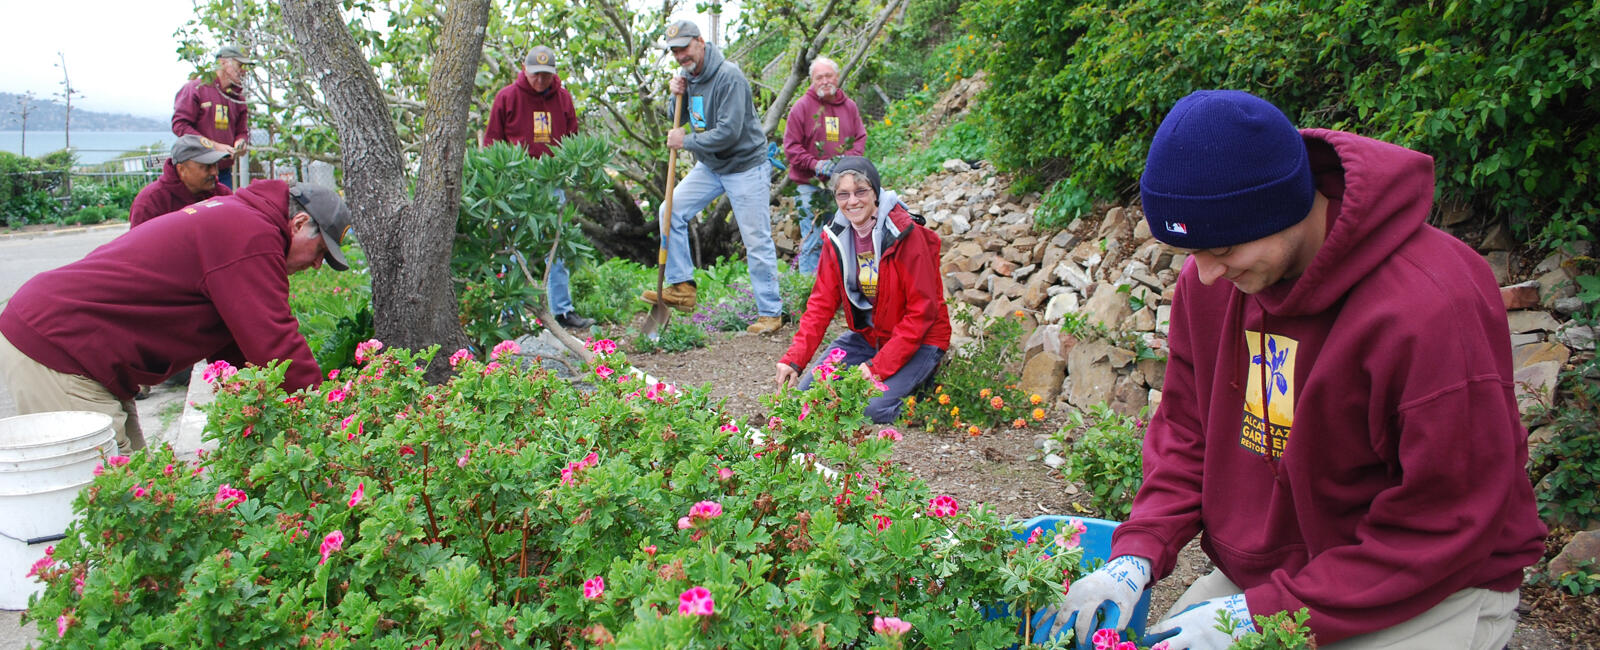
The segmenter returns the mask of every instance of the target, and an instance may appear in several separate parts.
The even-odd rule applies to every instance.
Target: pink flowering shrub
[[[363,362],[310,392],[286,396],[278,387],[284,367],[245,368],[220,381],[205,436],[219,445],[198,467],[156,448],[108,464],[77,501],[78,518],[36,576],[48,585],[28,613],[41,645],[90,647],[286,647],[326,645],[365,647],[556,647],[602,641],[628,647],[796,647],[776,629],[823,635],[829,647],[889,647],[877,619],[906,647],[1004,648],[1017,642],[1021,619],[995,616],[1000,602],[1022,603],[1029,611],[1055,597],[1077,566],[1075,551],[1014,540],[1011,527],[983,507],[940,496],[890,462],[894,437],[881,435],[860,414],[874,390],[858,372],[772,399],[772,423],[735,421],[717,413],[709,388],[650,385],[623,372],[582,391],[543,370],[510,363],[486,374],[487,361],[459,355],[456,376],[444,385],[429,384],[420,370],[436,352],[367,347]],[[595,366],[628,367],[616,352],[602,352]],[[817,462],[838,472],[832,479],[813,469]]]

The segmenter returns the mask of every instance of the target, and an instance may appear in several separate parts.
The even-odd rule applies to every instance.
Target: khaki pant
[[[0,334],[0,375],[15,400],[19,414],[59,411],[90,411],[110,415],[120,453],[127,453],[144,447],[145,443],[138,419],[136,406],[132,400],[119,400],[98,382],[84,376],[61,373],[44,366],[19,351],[4,336]]]
[[[1519,592],[1497,592],[1475,587],[1455,592],[1438,605],[1407,621],[1388,628],[1349,638],[1336,643],[1318,645],[1325,650],[1431,650],[1500,650],[1508,644],[1516,626]],[[1168,617],[1200,602],[1243,592],[1217,569],[1196,581],[1168,611]]]

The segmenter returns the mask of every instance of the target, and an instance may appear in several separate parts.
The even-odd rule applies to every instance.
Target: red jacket
[[[174,112],[171,123],[173,133],[178,136],[193,134],[227,145],[233,145],[242,139],[248,144],[249,134],[247,106],[238,87],[232,87],[226,92],[214,81],[208,83],[201,79],[188,81],[179,91],[174,99]],[[219,171],[229,169],[234,165],[231,157],[218,162]]]
[[[322,376],[288,306],[286,257],[290,240],[287,185],[280,180],[258,181],[234,196],[214,198],[156,219],[107,243],[77,262],[35,276],[19,289],[0,314],[0,331],[21,353],[55,371],[93,378],[120,399],[130,399],[142,385],[153,385],[205,358],[262,365],[279,358],[292,361],[282,387],[290,391],[315,384]]]
[[[234,193],[225,183],[216,183],[214,191],[198,194],[189,191],[178,175],[174,162],[169,157],[165,163],[162,175],[155,181],[144,187],[135,198],[130,209],[130,228],[136,227],[149,220],[215,196],[229,196]]]
[[[823,230],[828,243],[823,248],[816,280],[793,342],[780,361],[803,370],[811,359],[836,311],[844,304],[846,325],[877,348],[877,354],[866,364],[876,377],[885,378],[898,372],[923,343],[947,350],[952,332],[937,265],[940,245],[939,235],[917,223],[892,192],[882,192],[882,203],[893,205],[885,218],[881,218],[873,234],[881,249],[876,302],[871,311],[857,308],[846,295],[844,263],[853,263],[853,234],[844,216],[839,216]]]
[[[1544,551],[1545,525],[1539,520],[1527,471],[1527,436],[1516,407],[1506,314],[1490,267],[1468,246],[1425,223],[1434,195],[1432,159],[1414,151],[1340,131],[1303,130],[1319,192],[1329,198],[1327,237],[1303,274],[1247,296],[1227,282],[1203,285],[1191,260],[1180,274],[1170,322],[1170,352],[1163,397],[1144,440],[1143,480],[1129,519],[1115,530],[1112,554],[1152,557],[1155,579],[1170,574],[1180,547],[1202,530],[1202,547],[1224,574],[1242,588],[1254,615],[1309,608],[1309,626],[1324,644],[1406,622],[1466,587],[1512,592]]]
[[[815,176],[814,170],[819,162],[842,155],[863,155],[866,138],[866,132],[856,104],[845,95],[842,89],[836,91],[832,98],[825,100],[816,95],[814,89],[809,89],[789,111],[783,139],[783,146],[789,167],[788,177],[797,184],[809,183]]]
[[[535,92],[525,74],[519,71],[516,80],[501,89],[495,96],[482,142],[484,146],[503,141],[524,146],[531,157],[537,158],[547,154],[560,139],[577,131],[578,124],[571,94],[561,84],[559,76],[543,93]]]

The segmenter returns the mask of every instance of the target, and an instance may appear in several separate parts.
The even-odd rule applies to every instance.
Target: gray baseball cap
[[[701,36],[700,28],[691,20],[678,20],[668,25],[665,36],[664,48],[685,47],[695,38]]]
[[[232,157],[228,153],[214,149],[214,142],[200,135],[190,134],[178,137],[173,147],[171,157],[174,163],[194,161],[207,165],[214,164],[220,161]]]
[[[238,46],[234,45],[224,45],[217,50],[214,58],[221,59],[234,59],[244,64],[251,65],[256,64],[255,60],[248,58]]]
[[[526,57],[524,63],[524,69],[528,74],[543,73],[557,73],[555,52],[551,48],[544,46],[537,46],[532,49]]]
[[[329,266],[338,271],[348,270],[348,263],[340,247],[341,243],[351,228],[351,213],[345,201],[335,190],[305,182],[292,184],[288,192],[310,215],[316,223],[327,246],[325,260]]]

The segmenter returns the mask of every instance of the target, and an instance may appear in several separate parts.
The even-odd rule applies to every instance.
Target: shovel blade
[[[671,309],[660,301],[653,305],[642,326],[641,333],[652,341],[657,341],[669,320],[671,315]]]

